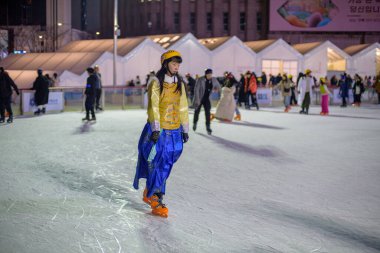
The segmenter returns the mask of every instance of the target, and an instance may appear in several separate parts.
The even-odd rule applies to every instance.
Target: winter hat
[[[212,69],[209,68],[205,70],[205,75],[210,74],[214,73],[213,72]]]
[[[37,72],[40,76],[43,72],[43,70],[42,69],[38,69]]]
[[[90,67],[88,69],[87,67],[87,72],[91,74],[94,73],[94,69]]]
[[[165,61],[173,59],[175,59],[180,63],[182,62],[182,58],[180,53],[178,51],[172,50],[168,50],[168,51],[162,54],[161,57],[161,64],[163,65]]]

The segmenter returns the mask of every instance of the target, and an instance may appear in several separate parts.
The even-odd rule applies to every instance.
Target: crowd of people
[[[352,90],[353,98],[352,105],[360,107],[362,94],[368,89],[378,96],[378,101],[380,105],[380,75],[362,77],[356,73],[353,77],[345,72],[338,76],[334,74],[331,78],[323,77],[318,79],[313,76],[310,69],[298,74],[297,78],[285,73],[274,75],[263,72],[259,75],[252,71],[247,71],[236,78],[232,73],[227,71],[220,77],[213,77],[211,69],[207,69],[204,76],[187,74],[183,77],[179,75],[185,85],[188,98],[190,102],[190,108],[195,108],[194,129],[196,129],[200,110],[202,105],[207,115],[206,128],[210,134],[209,120],[216,118],[223,120],[241,120],[241,114],[238,108],[243,106],[247,109],[255,108],[259,111],[259,105],[257,95],[258,88],[272,88],[273,94],[281,93],[284,101],[284,112],[289,112],[293,106],[300,105],[300,114],[308,114],[313,91],[320,94],[321,102],[321,115],[328,115],[329,98],[332,89],[339,89],[339,94],[342,100],[341,107],[348,107],[349,90]],[[95,111],[103,110],[100,101],[102,90],[102,80],[98,65],[87,69],[89,76],[86,83],[86,88],[84,93],[86,97],[85,101],[86,115],[83,121],[96,121]],[[58,74],[54,73],[52,77],[48,74],[43,75],[43,69],[38,69],[36,78],[31,89],[35,90],[34,105],[38,108],[33,114],[38,115],[46,113],[46,107],[49,99],[49,88],[58,86],[59,80]],[[7,123],[13,122],[13,112],[11,107],[12,99],[12,90],[19,94],[17,86],[9,75],[4,69],[0,67],[0,123],[5,122],[5,116],[9,114]],[[219,92],[221,95],[220,108],[217,108],[216,114],[211,114],[211,100],[202,100],[203,89],[206,85],[209,78],[212,84],[212,91],[205,91],[211,96],[213,92]],[[147,87],[151,79],[157,75],[152,70],[142,83],[140,75],[126,84],[130,87]],[[226,103],[232,108],[225,111]]]

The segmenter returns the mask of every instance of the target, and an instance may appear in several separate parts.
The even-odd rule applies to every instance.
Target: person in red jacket
[[[246,109],[250,109],[250,106],[256,106],[257,110],[259,110],[259,106],[258,106],[256,94],[257,92],[257,78],[255,74],[256,73],[252,73],[249,71],[247,71],[244,78],[244,86],[243,84],[246,99],[245,102],[245,107]],[[250,104],[250,97],[251,99],[252,104]]]

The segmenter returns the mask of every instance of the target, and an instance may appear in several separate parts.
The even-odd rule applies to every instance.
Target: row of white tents
[[[259,76],[263,71],[267,74],[289,73],[295,76],[306,69],[311,69],[316,77],[327,76],[341,72],[352,74],[357,73],[363,76],[367,75],[374,76],[380,69],[380,43],[357,45],[341,49],[329,41],[321,42],[290,45],[281,39],[259,41],[243,42],[235,36],[203,39],[197,39],[190,33],[187,34],[177,34],[130,38],[118,40],[117,70],[117,86],[123,86],[138,75],[144,83],[146,73],[152,70],[158,70],[160,66],[160,55],[168,49],[179,50],[183,58],[180,73],[203,74],[206,68],[212,68],[216,76],[222,75],[224,71],[231,71],[237,76],[248,70],[255,71]],[[59,74],[60,86],[83,87],[87,77],[86,68],[90,66],[99,65],[102,75],[103,86],[113,86],[113,40],[105,40],[90,40],[74,41],[61,48],[56,53],[31,53],[23,55],[12,55],[0,62],[0,66],[4,67],[15,81],[22,88],[30,88],[36,76],[36,70],[40,68],[51,74],[55,72]]]

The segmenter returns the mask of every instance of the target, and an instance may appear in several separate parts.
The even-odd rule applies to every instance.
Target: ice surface
[[[337,253],[380,252],[380,107],[369,106],[360,108],[331,108],[331,117],[321,117],[317,107],[311,109],[312,115],[299,115],[295,109],[289,114],[282,113],[282,108],[268,108],[258,112],[242,110],[242,122],[230,124],[212,121],[213,137],[206,134],[203,114],[201,115],[197,133],[192,132],[179,161],[175,166],[168,181],[165,201],[169,208],[169,219],[152,216],[149,207],[141,200],[143,188],[136,192],[132,186],[137,156],[137,142],[146,120],[145,110],[106,111],[97,115],[98,123],[84,126],[80,121],[83,115],[79,113],[66,113],[27,118],[16,118],[13,125],[0,125],[0,253],[49,252],[279,252],[328,252]],[[144,186],[144,179],[139,185]]]

